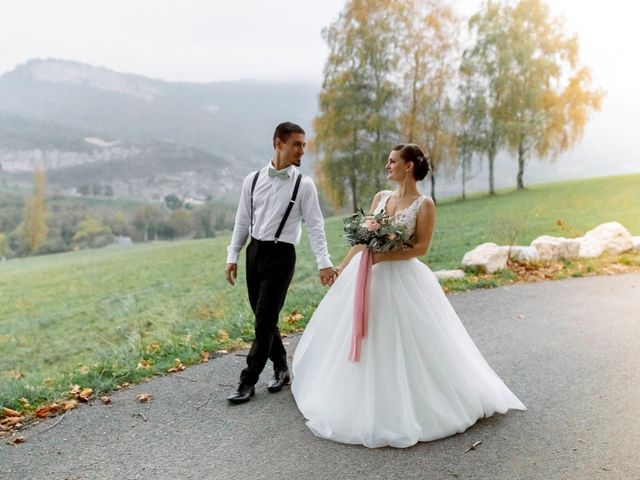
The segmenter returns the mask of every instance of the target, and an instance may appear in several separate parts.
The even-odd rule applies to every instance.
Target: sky
[[[29,59],[49,57],[77,61],[126,73],[133,73],[170,81],[189,81],[200,82],[241,80],[302,81],[320,85],[327,49],[320,32],[337,18],[346,0],[112,0],[108,2],[93,0],[21,0],[1,2],[0,11],[0,75]],[[640,148],[637,143],[640,135],[636,114],[640,109],[640,90],[637,86],[640,64],[636,59],[640,36],[637,20],[640,16],[640,3],[623,0],[548,0],[553,14],[564,17],[567,32],[578,34],[582,62],[592,69],[595,84],[607,91],[602,110],[590,122],[580,145],[564,157],[589,155],[595,172],[613,157],[623,164],[621,173],[639,170]],[[475,12],[482,3],[478,0],[450,0],[450,4],[462,14],[467,16]],[[578,167],[571,175],[581,175]]]

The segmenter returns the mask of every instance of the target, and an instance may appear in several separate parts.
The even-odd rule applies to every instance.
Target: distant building
[[[188,206],[199,206],[204,204],[206,200],[205,198],[188,196],[186,198],[185,196],[183,203],[185,207]]]

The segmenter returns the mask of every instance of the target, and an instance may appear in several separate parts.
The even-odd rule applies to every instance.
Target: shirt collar
[[[296,170],[296,167],[293,165],[289,165],[283,170],[287,171],[288,176],[290,179]],[[274,164],[273,163],[273,157],[268,163],[267,168],[275,168]]]

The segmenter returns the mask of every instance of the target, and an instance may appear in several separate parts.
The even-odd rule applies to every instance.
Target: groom
[[[319,270],[321,285],[331,285],[337,275],[329,258],[324,229],[324,222],[319,205],[316,188],[311,178],[303,176],[298,170],[306,146],[304,129],[290,122],[284,122],[277,126],[273,136],[274,156],[267,166],[247,176],[243,183],[231,243],[227,249],[228,253],[225,271],[227,281],[233,286],[237,277],[237,258],[247,239],[251,238],[246,253],[246,278],[250,304],[255,316],[255,337],[247,358],[247,367],[241,372],[239,385],[236,391],[226,399],[233,404],[247,402],[255,392],[254,387],[269,358],[273,363],[274,375],[268,385],[268,392],[279,392],[291,378],[287,363],[287,355],[281,339],[277,323],[294,271],[296,256],[294,245],[299,244],[302,220],[306,223],[309,239]]]

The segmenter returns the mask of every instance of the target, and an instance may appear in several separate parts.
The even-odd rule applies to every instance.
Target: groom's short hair
[[[279,124],[276,128],[274,132],[273,139],[273,146],[275,149],[276,142],[276,138],[279,138],[282,142],[286,143],[292,133],[297,133],[305,135],[305,131],[298,125],[291,122],[284,122]]]

